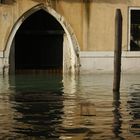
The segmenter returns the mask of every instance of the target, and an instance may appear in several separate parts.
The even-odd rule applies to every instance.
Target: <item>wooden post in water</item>
[[[120,88],[121,71],[121,60],[122,44],[122,17],[121,10],[119,9],[116,10],[115,23],[115,42],[114,57],[114,78],[113,87],[113,91],[119,92]]]

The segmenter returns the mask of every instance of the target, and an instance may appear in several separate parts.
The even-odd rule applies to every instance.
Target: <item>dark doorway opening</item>
[[[15,72],[18,73],[30,71],[34,71],[57,72],[62,72],[63,64],[63,37],[64,31],[62,27],[58,21],[52,16],[44,10],[40,10],[34,13],[24,21],[17,32],[15,36],[14,44],[15,48]]]
[[[130,13],[131,13],[131,22],[130,20],[131,24],[131,26],[130,29],[131,27],[130,32],[130,50],[133,51],[140,51],[140,10],[136,9],[137,10],[133,9]]]

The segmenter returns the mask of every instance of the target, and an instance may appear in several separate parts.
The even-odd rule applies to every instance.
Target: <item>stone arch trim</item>
[[[80,61],[79,54],[80,48],[78,42],[74,33],[71,27],[64,18],[64,17],[57,13],[57,12],[47,5],[43,4],[38,4],[27,11],[21,16],[19,18],[15,24],[14,25],[8,38],[4,52],[4,61],[5,73],[8,73],[9,71],[9,60],[10,52],[13,40],[17,31],[23,22],[31,15],[41,9],[45,10],[47,12],[55,18],[60,24],[63,28],[65,32],[65,35],[68,41],[69,45],[68,44],[70,53],[70,55],[71,53],[69,62],[71,63],[69,68],[68,69],[66,73],[79,73]],[[63,64],[65,63],[64,61]]]

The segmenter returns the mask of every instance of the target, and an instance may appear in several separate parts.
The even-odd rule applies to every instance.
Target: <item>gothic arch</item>
[[[4,68],[5,73],[8,73],[9,71],[9,62],[10,52],[12,47],[12,43],[16,33],[19,28],[24,21],[31,15],[39,10],[43,9],[44,10],[54,17],[61,25],[64,30],[65,33],[64,36],[63,48],[64,46],[63,53],[63,73],[75,73],[79,72],[80,61],[79,58],[79,46],[75,35],[71,27],[66,21],[63,16],[62,16],[59,14],[54,10],[50,7],[46,5],[42,4],[40,4],[33,7],[27,11],[20,17],[19,18],[13,27],[10,34],[6,44],[6,48],[4,52],[4,60],[5,70]]]

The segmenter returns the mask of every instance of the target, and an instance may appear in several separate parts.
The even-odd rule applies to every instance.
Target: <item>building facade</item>
[[[122,72],[127,73],[136,73],[140,72],[140,2],[136,0],[73,0],[16,0],[2,0],[0,6],[0,74],[9,73],[14,73],[17,71],[28,69],[42,70],[63,71],[63,73],[76,73],[80,71],[80,73],[109,73],[113,72],[114,51],[115,39],[115,19],[116,9],[120,9],[122,14],[123,21],[122,42]]]

